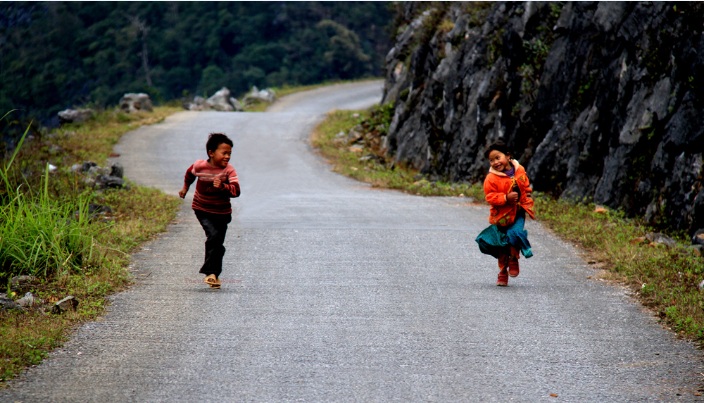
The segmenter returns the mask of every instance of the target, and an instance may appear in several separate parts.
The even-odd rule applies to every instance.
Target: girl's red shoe
[[[498,276],[496,284],[498,286],[507,286],[508,284],[508,273],[506,269],[505,268],[501,270],[500,269]]]
[[[511,256],[508,260],[508,275],[512,277],[516,277],[520,274],[518,258]]]

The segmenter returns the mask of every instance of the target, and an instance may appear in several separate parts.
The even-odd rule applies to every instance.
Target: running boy
[[[531,197],[532,189],[524,168],[517,161],[512,159],[507,146],[501,140],[489,145],[484,155],[490,162],[490,170],[484,182],[484,191],[486,200],[490,205],[490,213],[489,222],[497,227],[498,233],[506,235],[508,245],[504,244],[495,246],[499,246],[498,251],[495,255],[498,259],[499,272],[497,282],[497,286],[508,286],[508,276],[515,277],[519,275],[519,250],[527,259],[533,255],[524,225],[526,213],[534,220],[535,216],[533,209],[534,202]]]
[[[222,271],[222,263],[225,250],[224,243],[227,227],[231,220],[232,211],[230,198],[240,196],[240,187],[237,174],[233,166],[229,164],[232,152],[233,142],[223,133],[211,133],[207,141],[206,148],[208,160],[197,160],[188,168],[185,174],[183,187],[179,192],[179,197],[184,198],[193,182],[198,179],[192,205],[195,214],[205,232],[206,237],[205,248],[205,260],[199,272],[206,275],[204,282],[213,288],[221,288],[221,282],[219,278]]]

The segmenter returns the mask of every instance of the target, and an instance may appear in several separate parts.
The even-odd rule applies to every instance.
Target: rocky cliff
[[[704,189],[702,185],[702,156],[704,145],[704,33],[704,3],[597,2],[413,3],[398,6],[396,44],[386,57],[386,79],[383,102],[393,105],[394,115],[385,143],[388,155],[433,177],[456,181],[480,182],[489,169],[482,153],[487,144],[502,138],[526,168],[536,189],[563,198],[590,201],[641,216],[653,225],[692,232],[704,226]]]

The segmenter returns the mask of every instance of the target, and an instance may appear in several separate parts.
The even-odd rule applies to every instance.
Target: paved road
[[[372,188],[332,173],[307,145],[307,135],[328,109],[366,106],[380,98],[379,83],[335,87],[297,96],[266,113],[179,113],[158,125],[131,132],[117,148],[130,179],[176,194],[184,169],[195,159],[205,156],[204,143],[209,131],[225,131],[235,142],[233,162],[241,177],[242,191],[228,235],[222,290],[207,289],[197,271],[202,259],[203,234],[186,201],[171,230],[135,255],[133,266],[138,285],[115,296],[108,314],[102,320],[82,326],[72,340],[0,393],[0,401],[49,402],[246,401],[269,402],[294,401],[530,401],[692,401],[703,377],[702,353],[662,328],[621,289],[588,278],[595,273],[570,248],[536,223],[527,224],[536,256],[523,262],[522,274],[506,288],[495,287],[495,260],[479,253],[472,239],[486,225],[487,207],[468,204],[463,198],[423,198]]]

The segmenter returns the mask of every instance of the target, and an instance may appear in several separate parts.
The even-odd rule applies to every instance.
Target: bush
[[[49,191],[50,174],[48,164],[42,177],[42,185],[38,191],[34,191],[27,181],[16,183],[10,177],[21,177],[21,175],[10,175],[12,164],[26,136],[26,132],[9,161],[0,170],[0,182],[4,189],[0,206],[0,280],[6,280],[16,275],[25,274],[46,277],[55,273],[76,271],[92,263],[93,243],[87,211],[92,197],[89,193],[81,193],[62,198],[52,195]]]

